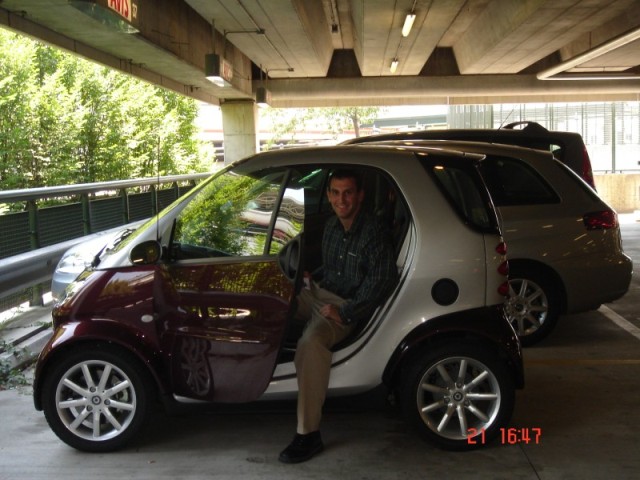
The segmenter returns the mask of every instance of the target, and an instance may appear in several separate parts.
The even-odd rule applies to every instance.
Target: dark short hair
[[[362,189],[363,182],[362,178],[362,174],[358,171],[354,169],[348,168],[339,168],[334,170],[330,173],[329,180],[327,185],[327,189],[330,189],[331,182],[334,178],[341,179],[351,178],[354,179],[358,192]]]

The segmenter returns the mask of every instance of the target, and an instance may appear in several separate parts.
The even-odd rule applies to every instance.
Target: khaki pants
[[[337,324],[333,321],[324,317],[319,313],[319,309],[325,304],[342,305],[346,300],[318,286],[312,282],[311,287],[303,289],[298,297],[298,309],[296,315],[297,321],[307,321],[304,331],[298,342],[294,361],[296,368],[298,384],[297,429],[297,434],[305,434],[319,430],[322,409],[328,388],[332,357],[331,348],[346,337],[353,330],[353,325],[346,326]]]

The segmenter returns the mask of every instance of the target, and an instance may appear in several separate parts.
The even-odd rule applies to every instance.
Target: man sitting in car
[[[297,345],[295,361],[298,382],[297,433],[289,446],[281,452],[279,460],[286,463],[296,463],[308,460],[323,449],[319,428],[323,404],[328,386],[331,367],[332,347],[348,336],[359,323],[369,319],[377,307],[391,291],[397,281],[397,271],[391,239],[388,232],[379,223],[374,215],[361,211],[365,194],[360,175],[354,170],[343,169],[332,172],[327,191],[328,199],[336,215],[326,223],[322,243],[323,277],[318,284],[310,280],[309,287],[303,289],[298,298],[297,319],[306,321],[305,330]]]

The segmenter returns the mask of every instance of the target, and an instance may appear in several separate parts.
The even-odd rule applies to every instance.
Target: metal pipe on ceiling
[[[540,80],[603,80],[640,79],[640,75],[635,74],[613,73],[609,72],[597,73],[561,74],[572,68],[601,56],[623,46],[640,39],[640,27],[639,27],[610,40],[599,46],[589,50],[555,66],[538,73],[536,77]]]

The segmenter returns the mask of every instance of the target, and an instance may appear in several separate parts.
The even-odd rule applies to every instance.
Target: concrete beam
[[[553,101],[599,101],[605,98],[632,101],[640,101],[640,80],[625,80],[604,82],[594,81],[540,81],[533,75],[471,75],[467,76],[419,77],[394,77],[291,79],[272,80],[269,84],[273,107],[377,105],[479,103],[500,103],[506,101],[520,101],[526,98],[528,102]],[[370,92],[377,92],[374,98]]]
[[[292,0],[292,4],[299,17],[302,26],[306,33],[306,37],[311,39],[313,50],[316,54],[315,58],[306,60],[298,55],[299,61],[304,61],[312,63],[316,68],[320,68],[325,75],[328,70],[333,54],[332,42],[329,23],[327,19],[321,2],[312,2],[301,0]],[[294,46],[289,47],[294,49]]]

